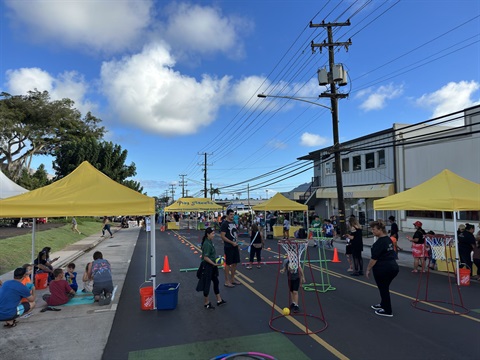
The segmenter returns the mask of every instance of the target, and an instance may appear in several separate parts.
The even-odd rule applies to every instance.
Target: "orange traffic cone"
[[[162,272],[162,273],[171,272],[171,270],[169,266],[168,256],[166,255],[165,254],[164,261],[164,266]]]
[[[160,228],[160,231],[163,232],[165,231],[165,226],[162,225]]]
[[[334,248],[334,253],[332,262],[335,263],[340,263],[341,261],[339,260],[337,248]]]

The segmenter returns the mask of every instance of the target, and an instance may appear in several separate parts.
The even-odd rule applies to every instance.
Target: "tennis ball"
[[[224,263],[224,258],[222,256],[218,256],[216,259],[216,264],[223,265]]]
[[[167,290],[176,290],[174,289],[176,288],[172,287]]]
[[[283,314],[286,316],[290,314],[290,309],[286,307],[284,308],[283,309]]]

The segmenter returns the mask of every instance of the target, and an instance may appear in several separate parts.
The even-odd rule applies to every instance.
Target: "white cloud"
[[[9,9],[9,15],[14,25],[27,37],[35,41],[56,44],[57,42],[71,47],[84,47],[98,51],[107,52],[113,52],[123,50],[136,42],[145,29],[150,23],[153,0],[93,1],[63,0],[59,1],[43,0],[28,1],[6,0],[6,5]]]
[[[111,106],[116,112],[121,121],[147,131],[168,136],[192,134],[196,133],[200,127],[207,126],[214,120],[219,107],[222,103],[230,79],[225,76],[219,80],[207,75],[203,75],[201,81],[181,74],[173,69],[175,62],[165,45],[153,44],[145,48],[141,53],[131,56],[126,56],[118,61],[103,62],[101,70],[101,81],[104,93],[108,98]]]
[[[284,143],[278,140],[274,139],[273,139],[269,141],[267,145],[272,148],[277,149],[283,149],[287,148],[287,144]]]
[[[267,80],[263,77],[257,76],[248,76],[250,77],[245,77],[234,83],[231,87],[231,89],[227,95],[226,102],[236,104],[241,106],[251,101],[255,101],[257,98],[257,94],[260,93],[259,89],[268,85],[270,83],[264,81]]]
[[[433,112],[432,117],[437,117],[448,114],[479,104],[479,100],[473,100],[472,98],[475,92],[480,88],[480,84],[475,81],[461,81],[457,83],[453,82],[449,83],[433,93],[423,95],[417,100],[417,104],[423,107],[430,108]]]
[[[21,68],[16,70],[7,70],[6,75],[7,81],[5,85],[9,92],[13,95],[27,94],[28,91],[36,89],[39,91],[48,91],[52,100],[59,100],[65,98],[69,98],[75,102],[74,106],[84,114],[89,111],[93,111],[98,107],[85,99],[86,94],[88,90],[88,86],[83,77],[75,71],[65,72],[60,74],[56,77],[41,69],[37,68]]]
[[[361,99],[366,98],[360,106],[360,108],[366,111],[383,109],[386,105],[387,100],[390,100],[398,97],[403,94],[403,85],[395,86],[392,84],[384,86],[380,86],[375,92],[371,89],[364,90],[359,92],[356,96],[356,98]]]
[[[301,145],[304,146],[311,147],[315,147],[322,146],[328,143],[330,140],[326,138],[319,135],[306,132],[302,134],[301,139]]]
[[[244,54],[244,44],[242,38],[238,35],[249,33],[253,27],[252,23],[244,18],[236,16],[224,16],[219,8],[182,3],[171,5],[167,7],[167,12],[168,18],[164,25],[160,25],[159,34],[162,38],[172,45],[175,44],[175,54],[178,58],[191,53],[206,55],[220,52],[231,58],[241,58]]]

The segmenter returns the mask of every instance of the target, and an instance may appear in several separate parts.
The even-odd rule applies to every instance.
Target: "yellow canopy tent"
[[[459,269],[457,229],[456,218],[457,220],[456,212],[470,210],[480,210],[480,184],[468,180],[454,173],[447,169],[445,169],[434,177],[408,190],[379,200],[374,200],[374,210],[422,210],[453,211],[453,216],[454,228],[453,232],[455,235],[457,270]],[[457,281],[459,284],[459,272],[457,271]]]
[[[92,216],[119,215],[151,215],[150,223],[155,225],[155,199],[141,194],[114,181],[85,161],[71,173],[65,177],[47,186],[23,194],[0,200],[0,217],[33,217]],[[155,286],[155,231],[151,231],[151,254],[153,260],[151,264],[152,278]],[[35,221],[33,221],[34,226],[32,232],[32,263],[35,252]]]
[[[457,175],[449,170],[445,169],[434,177],[406,191],[374,201],[374,210],[426,210],[451,211],[480,210],[480,185]]]
[[[275,210],[292,212],[291,211],[308,211],[308,206],[291,200],[279,193],[276,193],[273,197],[260,204],[252,207],[254,211],[265,211],[265,219],[266,217],[266,211],[273,211]],[[274,236],[277,236],[276,232],[277,227],[275,225],[272,229]],[[301,227],[291,227],[291,230],[294,232]],[[265,227],[265,239],[266,237],[267,227]],[[308,219],[307,217],[307,223]],[[308,229],[308,223],[307,224]]]
[[[0,200],[0,217],[46,217],[79,216],[130,215],[146,215],[155,213],[155,199],[141,194],[114,181],[85,161],[67,176],[49,185],[24,194]]]
[[[221,210],[222,206],[218,205],[213,201],[207,198],[181,198],[169,206],[164,209],[164,213],[171,212],[187,212],[210,211]],[[169,229],[179,229],[179,224],[168,223]],[[197,217],[195,217],[195,222],[197,225]]]
[[[276,193],[273,197],[264,202],[257,205],[253,207],[253,210],[258,211],[276,210],[285,211],[308,211],[308,206],[291,200],[279,193]]]
[[[221,210],[222,206],[218,205],[213,201],[207,198],[181,198],[169,206],[164,209],[165,212],[179,212],[200,211],[204,211]]]

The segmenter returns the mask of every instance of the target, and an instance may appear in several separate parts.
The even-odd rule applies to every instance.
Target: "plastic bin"
[[[153,286],[151,286],[141,287],[148,283],[149,282],[145,282],[140,286],[139,290],[140,294],[140,298],[141,310],[153,310]]]
[[[470,286],[470,270],[467,266],[467,268],[461,268],[459,269],[460,285],[463,286]]]
[[[48,278],[49,274],[47,273],[37,273],[39,274],[35,274],[35,287],[37,290],[46,289],[48,285]]]
[[[157,310],[172,310],[176,308],[178,300],[178,292],[180,283],[167,283],[163,284],[159,284],[155,289],[156,303]]]

